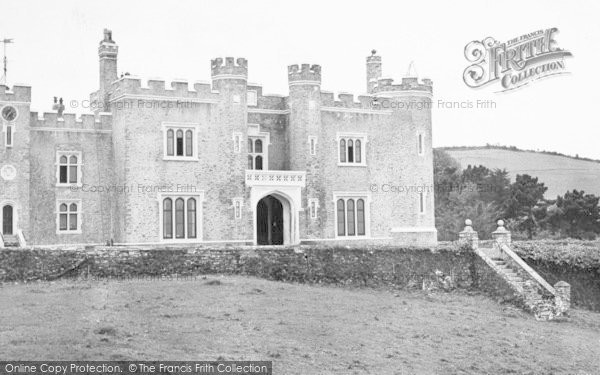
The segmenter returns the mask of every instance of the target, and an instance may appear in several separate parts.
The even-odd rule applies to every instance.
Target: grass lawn
[[[532,317],[509,306],[502,306],[483,296],[458,293],[427,295],[423,292],[413,292],[342,288],[281,283],[245,277],[209,276],[198,280],[70,281],[0,286],[0,359],[13,360],[273,360],[274,374],[594,374],[600,373],[600,313],[574,310],[569,321],[553,322],[538,322]]]

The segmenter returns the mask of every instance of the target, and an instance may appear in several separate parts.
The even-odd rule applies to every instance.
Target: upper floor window
[[[419,213],[422,214],[425,212],[425,196],[424,192],[419,192],[418,197],[419,203],[418,201],[419,207]]]
[[[424,155],[424,138],[423,134],[419,133],[418,135],[417,146],[418,155]]]
[[[364,134],[352,133],[338,133],[337,139],[338,145],[338,165],[351,166],[362,166],[366,165],[365,157],[366,135]]]
[[[81,222],[80,218],[81,214],[81,203],[78,199],[78,201],[57,201],[57,233],[81,233]]]
[[[257,106],[257,91],[255,90],[248,90],[247,95],[247,105],[250,106]]]
[[[81,185],[81,168],[82,164],[81,159],[82,159],[81,152],[69,151],[59,151],[57,154],[57,185],[70,185],[74,184]]]
[[[366,197],[360,197],[340,197],[336,199],[336,218],[337,226],[336,230],[337,236],[366,236],[367,230],[367,212]]]
[[[318,213],[319,203],[317,198],[311,198],[308,200],[309,206],[309,210],[310,218],[312,219],[316,219],[318,215]]]
[[[13,142],[14,126],[11,124],[7,124],[5,127],[5,146],[8,147],[13,147]]]
[[[164,137],[164,159],[169,160],[193,160],[197,159],[196,125],[184,123],[180,124],[172,123],[163,123]]]
[[[162,238],[166,240],[174,240],[198,239],[198,225],[200,213],[199,201],[199,196],[168,196],[162,198],[161,204],[162,228]]]
[[[10,105],[6,105],[0,111],[3,124],[4,136],[4,143],[5,147],[13,147],[14,139],[15,124],[14,122],[18,116],[18,112],[15,107]]]
[[[315,136],[309,136],[309,149],[310,155],[316,155],[317,139],[317,137]]]
[[[234,153],[240,153],[241,151],[242,133],[240,132],[234,132],[233,135],[233,149]]]
[[[266,164],[267,160],[267,156],[265,150],[265,141],[264,137],[248,137],[248,169],[261,170],[268,169]]]

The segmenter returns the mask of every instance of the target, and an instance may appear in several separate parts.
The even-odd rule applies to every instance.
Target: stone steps
[[[3,236],[4,242],[4,246],[7,247],[19,247],[19,242],[17,236],[13,235],[5,235]]]

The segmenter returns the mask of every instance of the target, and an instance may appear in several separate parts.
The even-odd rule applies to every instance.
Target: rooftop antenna
[[[3,73],[2,80],[0,83],[1,84],[7,87],[7,61],[6,52],[7,44],[9,44],[13,43],[13,39],[10,39],[6,38],[1,40],[0,41],[3,45]]]

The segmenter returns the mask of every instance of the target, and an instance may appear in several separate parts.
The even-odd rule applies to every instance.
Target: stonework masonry
[[[30,111],[31,88],[26,86],[0,87],[0,109],[13,106],[18,114],[16,119],[2,118],[2,141],[0,145],[0,208],[12,206],[12,216],[3,215],[3,221],[13,220],[13,227],[2,226],[4,237],[20,231],[30,245],[85,244],[172,244],[231,243],[243,245],[291,245],[320,242],[331,244],[389,244],[407,246],[432,246],[438,242],[434,222],[433,167],[431,113],[432,81],[405,76],[399,84],[382,76],[382,58],[374,51],[366,60],[367,83],[365,95],[334,94],[321,88],[322,67],[313,63],[288,66],[289,95],[265,95],[260,85],[248,83],[249,62],[243,58],[214,58],[210,63],[211,82],[146,80],[130,75],[118,75],[117,64],[119,48],[108,29],[98,47],[99,87],[89,97],[95,105],[94,113],[76,118],[74,114],[40,113]],[[77,155],[77,164],[62,165],[60,155]],[[6,145],[7,126],[13,130],[13,144]],[[61,202],[69,203],[69,211],[61,215]],[[265,206],[267,195],[276,200]]]

